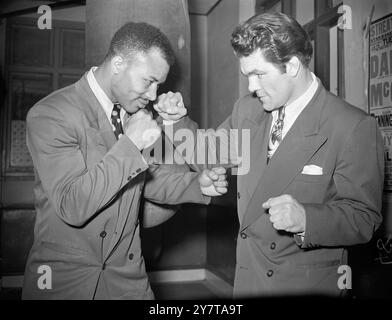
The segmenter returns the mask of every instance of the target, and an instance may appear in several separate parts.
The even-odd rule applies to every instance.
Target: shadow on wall
[[[183,204],[177,213],[167,221],[162,224],[152,228],[141,229],[142,247],[143,253],[146,263],[146,267],[148,271],[172,269],[204,268],[206,264],[206,210],[205,206],[192,204]]]
[[[175,91],[177,90],[174,88],[179,88],[181,84],[181,76],[184,72],[182,69],[180,64],[179,64],[177,58],[173,66],[171,66],[169,73],[165,82],[161,84],[159,88],[158,95],[163,94],[161,93],[166,93],[169,91]],[[182,98],[187,99],[187,96]]]
[[[371,241],[368,243],[354,246],[349,248],[349,265],[352,270],[352,296],[362,299],[379,299],[392,298],[392,239],[386,239],[383,235],[383,230],[378,230]]]
[[[5,99],[5,82],[3,78],[3,69],[1,65],[0,66],[0,110],[4,109],[3,108],[3,104]]]
[[[236,177],[228,176],[230,188],[227,194],[213,199],[210,205],[206,206],[190,204],[184,204],[178,212],[170,219],[157,227],[141,230],[143,254],[145,258],[148,271],[171,269],[205,268],[213,272],[227,282],[233,285],[235,269],[236,242],[239,226],[237,214],[236,193]]]

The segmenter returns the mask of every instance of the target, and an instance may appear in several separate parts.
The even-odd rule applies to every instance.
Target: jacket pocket
[[[307,263],[298,263],[294,266],[301,268],[323,268],[336,266],[342,263],[341,262],[339,259],[335,259],[335,260],[322,261],[318,261]]]
[[[315,183],[323,183],[328,182],[332,178],[330,174],[315,175],[305,174],[301,174],[303,173],[299,174],[294,178],[294,181],[302,182]]]

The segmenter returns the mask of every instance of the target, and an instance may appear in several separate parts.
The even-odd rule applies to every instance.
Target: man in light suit
[[[220,194],[227,192],[224,170],[205,171],[200,174],[172,165],[149,164],[141,152],[153,144],[161,135],[160,127],[144,109],[149,102],[156,100],[158,86],[165,81],[174,57],[168,40],[156,27],[143,23],[128,23],[118,30],[112,40],[107,56],[101,65],[90,70],[76,83],[53,93],[37,103],[29,112],[27,118],[27,144],[33,160],[36,178],[35,189],[37,218],[34,233],[34,241],[26,266],[23,291],[23,299],[150,299],[154,298],[148,279],[142,254],[139,233],[139,205],[142,197],[159,204],[177,204],[187,202],[209,204],[211,189]],[[150,215],[150,224],[154,225],[163,221],[161,217],[154,217],[155,207],[150,203],[145,214]],[[172,120],[184,115],[184,108],[174,107],[169,118],[162,114],[164,120]]]
[[[375,120],[364,112],[326,91],[321,82],[308,68],[312,53],[311,41],[303,28],[293,19],[281,13],[256,15],[240,25],[233,31],[231,43],[239,60],[242,73],[248,78],[250,94],[239,99],[229,117],[220,127],[230,138],[230,129],[250,130],[250,172],[237,176],[239,231],[237,241],[234,297],[240,298],[281,295],[316,294],[338,296],[346,294],[344,282],[339,279],[347,269],[338,269],[347,264],[347,246],[368,242],[382,221],[381,212],[384,167],[383,142]],[[187,126],[188,119],[184,118],[175,125]],[[213,144],[210,152],[215,152],[216,148]]]

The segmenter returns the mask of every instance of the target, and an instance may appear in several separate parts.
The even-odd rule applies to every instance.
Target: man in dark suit
[[[143,156],[141,152],[153,144],[161,135],[160,127],[144,109],[149,102],[156,100],[158,86],[165,81],[174,57],[168,40],[156,27],[143,23],[128,23],[118,30],[112,40],[107,56],[101,65],[90,70],[76,83],[53,93],[37,103],[29,112],[27,118],[27,144],[33,160],[36,178],[35,189],[37,218],[34,233],[34,241],[26,266],[23,291],[23,299],[150,299],[154,297],[150,287],[141,250],[138,213],[141,197],[156,203],[174,205],[186,202],[208,204],[211,187],[218,194],[226,193],[226,183],[223,170],[204,171],[200,174],[172,165],[156,165]],[[151,226],[163,221],[155,216],[151,203],[146,209]],[[184,107],[170,110],[172,120],[184,115]],[[170,120],[162,113],[163,119]]]
[[[381,212],[384,167],[383,142],[375,120],[364,112],[326,91],[319,79],[308,68],[312,55],[312,45],[309,37],[303,28],[293,19],[281,13],[256,15],[238,26],[233,32],[231,43],[239,60],[242,73],[248,78],[250,94],[239,99],[229,117],[219,128],[227,133],[227,142],[236,147],[229,138],[231,129],[250,132],[250,148],[242,148],[242,157],[248,156],[250,165],[249,172],[243,172],[237,176],[239,232],[237,240],[237,260],[234,285],[234,298],[262,296],[301,294],[323,294],[338,296],[346,292],[344,277],[347,270],[347,246],[368,242],[382,221]],[[176,125],[187,126],[185,118]],[[212,144],[211,152],[216,152],[216,145]],[[235,164],[239,160],[230,157],[231,162]]]

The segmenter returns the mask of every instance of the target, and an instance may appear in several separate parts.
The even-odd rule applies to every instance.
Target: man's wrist
[[[167,126],[172,125],[173,125],[181,120],[183,118],[181,118],[177,120],[166,120],[162,118],[163,119],[162,121],[163,125]]]

